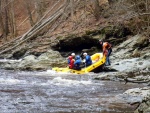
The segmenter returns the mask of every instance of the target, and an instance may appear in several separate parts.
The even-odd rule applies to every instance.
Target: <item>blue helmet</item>
[[[80,56],[78,55],[77,54],[76,59],[80,59]]]

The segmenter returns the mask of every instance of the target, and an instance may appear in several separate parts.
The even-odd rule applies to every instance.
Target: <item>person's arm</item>
[[[108,48],[109,50],[112,46],[109,42],[108,44]]]

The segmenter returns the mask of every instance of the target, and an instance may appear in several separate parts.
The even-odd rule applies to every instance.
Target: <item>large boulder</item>
[[[149,87],[146,87],[142,88],[138,88],[130,89],[126,91],[121,95],[118,96],[123,97],[122,99],[128,103],[132,105],[137,104],[135,103],[139,103],[139,107],[136,109],[134,113],[150,113],[150,89]]]
[[[25,57],[19,62],[15,63],[7,62],[4,67],[8,69],[14,69],[29,70],[45,70],[53,68],[51,67],[56,67],[56,66],[60,67],[63,66],[67,66],[67,62],[66,59],[61,56],[59,52],[51,50],[46,51],[48,52],[42,54],[38,57],[34,56],[35,55],[30,55]]]

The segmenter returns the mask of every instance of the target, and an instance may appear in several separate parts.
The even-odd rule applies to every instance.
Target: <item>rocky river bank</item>
[[[150,48],[149,43],[145,42],[146,38],[142,36],[138,35],[135,36],[131,38],[130,37],[125,41],[122,43],[118,45],[113,47],[113,51],[111,57],[110,56],[111,62],[111,66],[105,67],[104,71],[94,74],[93,79],[99,80],[103,80],[120,81],[125,83],[128,84],[128,82],[145,84],[148,86],[146,87],[140,88],[130,89],[123,93],[120,97],[122,97],[123,101],[125,101],[130,104],[138,104],[138,106],[135,112],[136,113],[149,113],[150,111],[150,86],[149,88],[150,82],[150,54],[149,52]],[[49,49],[48,51],[38,56],[32,55],[27,55],[17,60],[10,60],[4,59],[0,60],[0,67],[5,69],[22,70],[49,70],[53,67],[58,66],[62,67],[67,65],[66,59],[60,54],[60,52]]]

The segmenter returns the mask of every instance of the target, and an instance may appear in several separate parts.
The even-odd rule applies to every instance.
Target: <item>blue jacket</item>
[[[81,60],[80,56],[77,56],[74,63],[74,67],[77,69],[79,69],[80,68]]]
[[[91,65],[92,63],[91,57],[88,55],[85,57],[85,62],[87,66]]]

